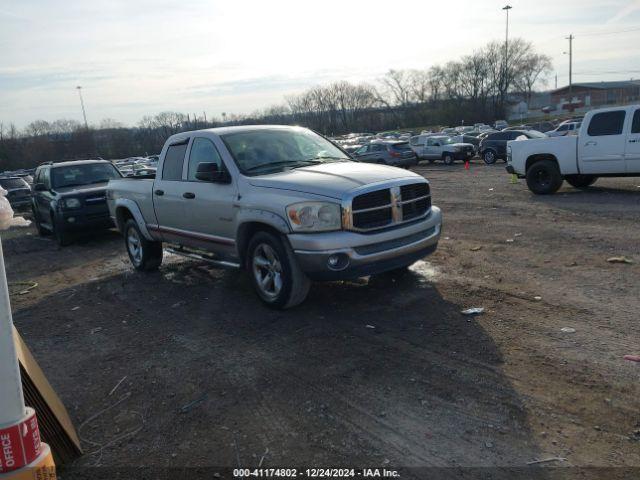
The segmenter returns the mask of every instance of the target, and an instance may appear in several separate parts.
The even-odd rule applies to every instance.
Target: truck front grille
[[[351,203],[351,229],[358,231],[370,231],[393,226],[419,218],[425,215],[431,207],[430,189],[428,183],[415,183],[388,188],[365,193],[354,197]]]

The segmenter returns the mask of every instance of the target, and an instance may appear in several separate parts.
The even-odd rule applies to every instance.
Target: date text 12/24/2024
[[[381,468],[364,468],[360,469],[346,468],[308,468],[304,469],[290,468],[256,468],[254,469],[233,469],[233,476],[237,478],[329,478],[400,478],[400,473],[396,470]]]

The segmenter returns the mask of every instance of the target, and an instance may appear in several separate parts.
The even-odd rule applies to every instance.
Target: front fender
[[[247,208],[240,211],[237,216],[237,222],[238,230],[240,230],[243,225],[250,223],[259,223],[268,225],[283,234],[287,234],[291,231],[288,222],[282,217],[272,212],[265,210],[253,208]]]

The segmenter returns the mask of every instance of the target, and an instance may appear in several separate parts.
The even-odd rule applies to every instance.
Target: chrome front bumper
[[[316,280],[332,280],[354,278],[380,273],[409,265],[435,251],[441,234],[442,218],[440,208],[433,206],[428,216],[418,221],[402,227],[375,233],[364,234],[345,231],[314,234],[292,234],[288,237],[300,266],[309,277]],[[340,259],[336,266],[330,266],[331,257]]]

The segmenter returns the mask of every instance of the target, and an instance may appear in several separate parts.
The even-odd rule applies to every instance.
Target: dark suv
[[[7,191],[7,197],[13,210],[15,211],[28,210],[31,203],[31,190],[27,182],[21,177],[14,176],[12,177],[0,177],[0,187]]]
[[[374,141],[357,149],[353,154],[354,159],[361,162],[381,164],[407,168],[414,166],[418,164],[418,159],[408,142],[398,141]]]
[[[481,156],[486,164],[494,164],[498,159],[502,159],[506,161],[506,147],[508,141],[517,139],[519,137],[524,136],[530,139],[537,138],[546,138],[545,134],[532,130],[505,130],[500,132],[491,133],[481,140],[479,147],[479,152]]]
[[[60,245],[68,245],[71,241],[74,232],[113,228],[106,201],[105,190],[107,182],[111,179],[121,178],[121,174],[110,162],[98,160],[82,160],[76,161],[44,164],[38,167],[35,173],[32,200],[32,206],[35,224],[41,236],[52,232]]]

